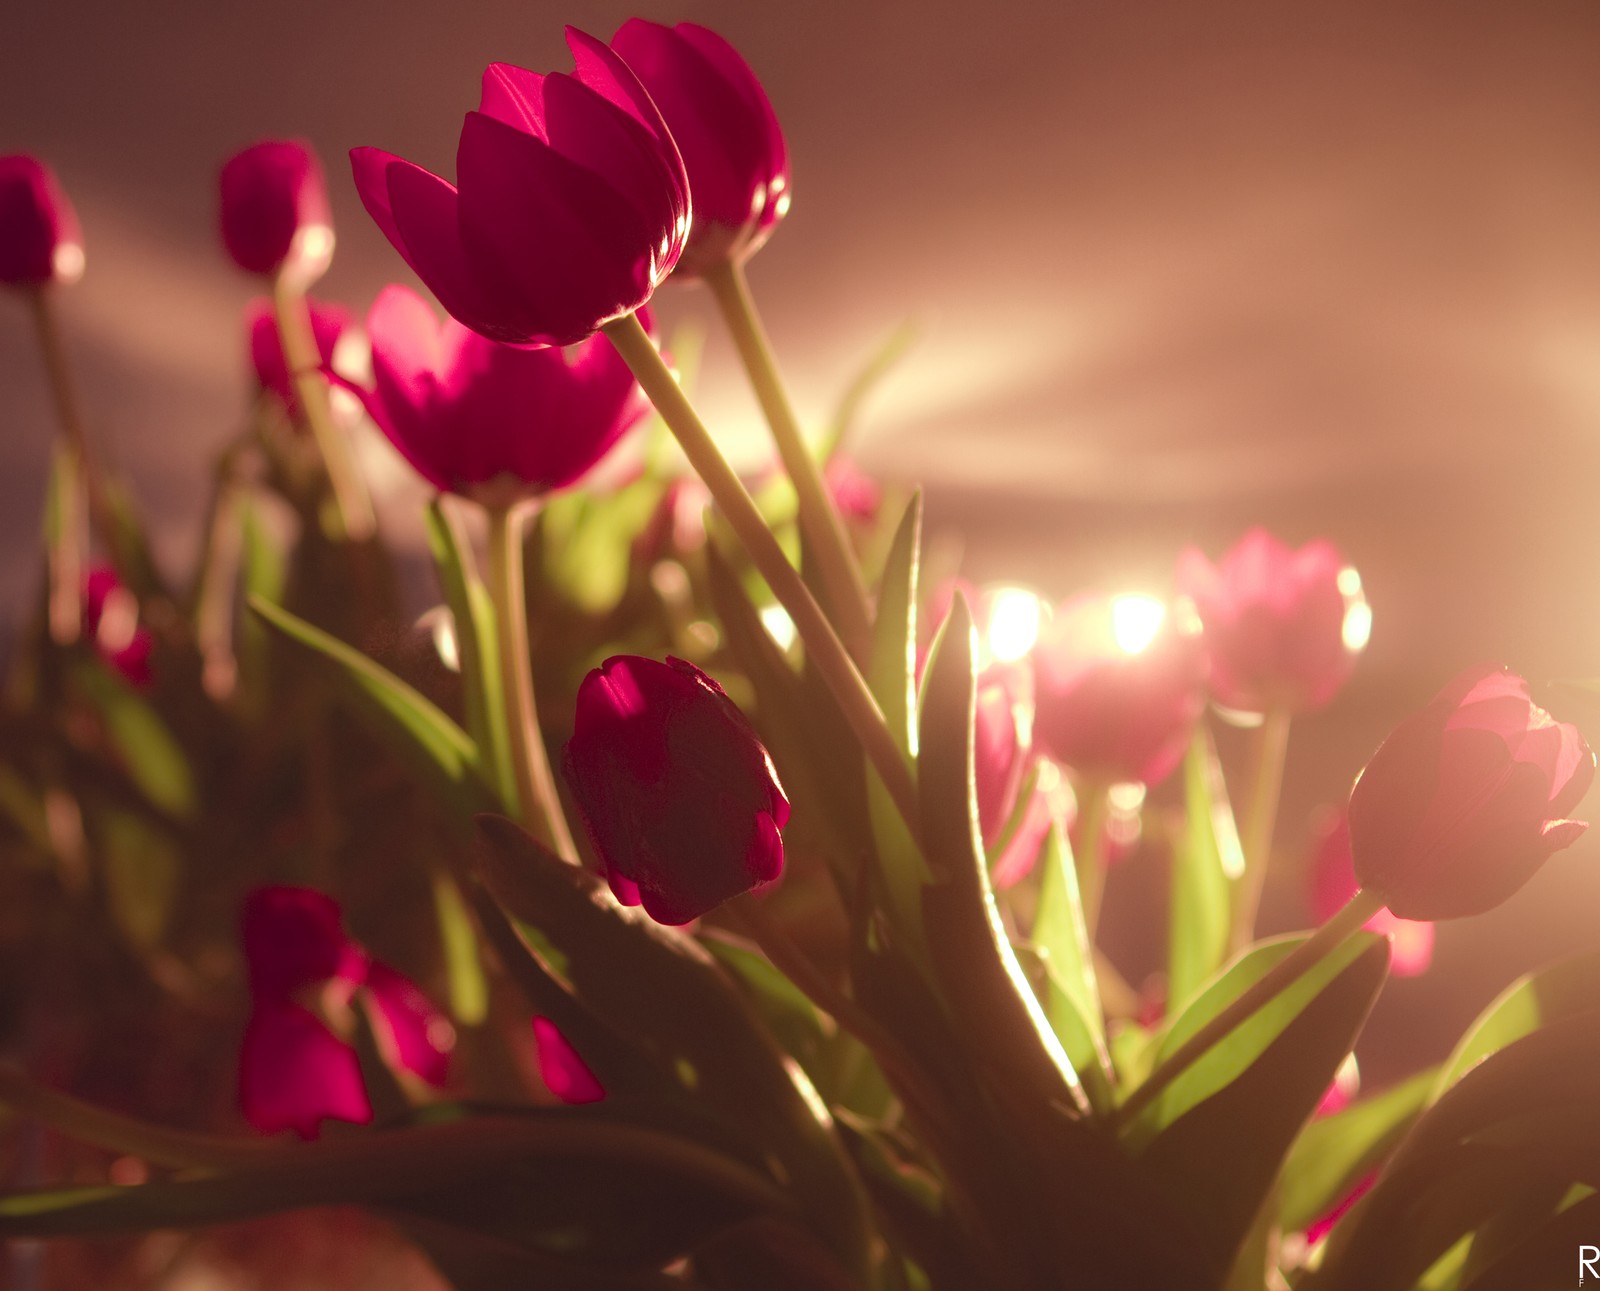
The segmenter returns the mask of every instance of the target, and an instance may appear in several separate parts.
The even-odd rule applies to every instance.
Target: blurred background
[[[1600,485],[1600,8],[1590,0],[1351,0],[1335,5],[1259,0],[957,4],[952,0],[821,0],[784,7],[718,2],[521,4],[290,0],[260,6],[12,0],[0,49],[0,152],[33,151],[54,166],[85,224],[89,271],[61,305],[95,433],[136,484],[170,571],[190,560],[212,457],[243,420],[249,389],[241,308],[256,291],[222,255],[214,231],[215,172],[226,155],[263,136],[309,138],[327,163],[340,244],[321,293],[363,313],[379,289],[407,272],[359,206],[343,155],[350,146],[375,143],[451,176],[455,137],[487,61],[564,69],[563,21],[607,37],[631,14],[712,25],[739,47],[765,82],[791,143],[796,203],[750,274],[803,415],[819,424],[872,350],[908,319],[919,340],[867,407],[855,454],[874,473],[926,483],[934,531],[962,544],[971,576],[1029,583],[1055,599],[1090,586],[1161,591],[1184,542],[1218,555],[1254,522],[1294,542],[1330,536],[1360,569],[1376,616],[1371,647],[1343,697],[1295,730],[1278,845],[1294,856],[1311,806],[1339,795],[1388,728],[1465,664],[1500,659],[1537,680],[1600,675],[1599,536],[1592,521]],[[1375,1070],[1432,1056],[1513,973],[1600,940],[1600,842],[1585,839],[1494,915],[1442,930],[1434,972],[1388,991],[1369,1041]],[[0,625],[17,623],[31,605],[51,415],[24,308],[0,298]],[[750,462],[764,451],[754,405],[714,333],[699,386],[709,423]],[[1285,928],[1305,919],[1292,867],[1270,895],[1269,922]],[[1556,688],[1536,692],[1600,742],[1600,709]],[[697,289],[671,286],[658,299],[667,322],[711,315]],[[412,527],[410,500],[384,510],[392,533]],[[1114,877],[1107,918],[1143,879]]]

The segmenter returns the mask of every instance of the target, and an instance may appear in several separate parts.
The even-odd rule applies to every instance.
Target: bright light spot
[[[1362,582],[1358,572],[1353,566],[1346,566],[1340,570],[1336,578],[1336,585],[1341,594],[1346,597],[1359,596],[1362,592]]]
[[[676,561],[660,561],[651,569],[650,576],[651,585],[664,602],[671,604],[678,604],[686,600],[690,594],[690,582],[688,574],[683,565]]]
[[[720,635],[716,626],[707,620],[697,619],[686,626],[685,635],[701,652],[710,653],[716,650],[720,643]]]
[[[1361,1086],[1361,1075],[1356,1055],[1352,1053],[1346,1056],[1337,1071],[1332,1083],[1334,1088],[1347,1100],[1352,1100],[1359,1094]]]
[[[1037,640],[1041,624],[1041,603],[1037,596],[1023,588],[1005,587],[992,591],[989,596],[986,642],[989,655],[998,662],[1012,662],[1025,656]]]
[[[452,612],[448,606],[440,605],[425,612],[416,622],[416,627],[431,634],[433,645],[442,664],[451,672],[459,673],[461,666],[459,644]]]
[[[1155,598],[1138,594],[1126,594],[1114,598],[1111,605],[1112,633],[1118,648],[1128,655],[1135,655],[1144,651],[1160,631],[1166,616],[1166,606]]]
[[[96,634],[96,643],[105,652],[115,654],[127,648],[133,641],[138,626],[138,601],[127,588],[115,587],[105,595]]]
[[[1114,785],[1108,790],[1107,796],[1113,810],[1124,814],[1137,812],[1143,804],[1146,794],[1146,785],[1136,782],[1127,782]]]
[[[1370,638],[1372,623],[1372,611],[1370,605],[1363,599],[1348,606],[1343,621],[1341,634],[1344,647],[1350,654],[1359,653],[1367,644]]]
[[[85,253],[83,247],[76,244],[63,242],[54,249],[52,260],[52,268],[55,279],[64,286],[75,282],[82,276],[85,266]]]
[[[309,260],[320,262],[331,259],[334,246],[334,234],[332,228],[326,225],[315,224],[304,226],[297,235],[298,249],[303,256]]]
[[[438,1052],[447,1053],[454,1048],[456,1041],[456,1032],[451,1023],[444,1017],[436,1015],[428,1019],[425,1029],[427,1043]]]
[[[797,638],[797,632],[793,621],[788,612],[780,605],[775,604],[765,607],[760,613],[761,621],[769,634],[782,650],[787,651],[794,643]]]

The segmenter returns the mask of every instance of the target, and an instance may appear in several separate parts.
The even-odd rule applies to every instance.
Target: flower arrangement
[[[259,390],[248,432],[224,454],[194,579],[178,588],[150,560],[136,508],[83,429],[56,312],[85,259],[77,218],[44,163],[0,158],[0,281],[33,311],[60,414],[39,615],[10,653],[0,717],[0,837],[14,978],[0,1090],[9,1141],[55,1145],[0,1198],[0,1235],[22,1238],[135,1234],[343,1204],[382,1216],[453,1286],[937,1291],[1184,1287],[1222,1291],[1468,1291],[1569,1285],[1572,1247],[1600,1232],[1600,1127],[1589,1076],[1600,1053],[1600,954],[1514,982],[1443,1061],[1385,1089],[1361,1090],[1350,1054],[1387,976],[1426,970],[1434,923],[1493,909],[1586,827],[1572,818],[1595,770],[1589,746],[1502,667],[1473,668],[1396,726],[1320,833],[1310,934],[1257,937],[1292,719],[1336,699],[1371,631],[1361,580],[1333,546],[1249,533],[1219,562],[1183,551],[1170,601],[1084,594],[1058,606],[929,574],[917,495],[898,498],[801,433],[743,272],[789,210],[789,157],[775,113],[741,55],[708,29],[630,21],[608,42],[571,30],[572,74],[491,65],[461,133],[455,184],[375,147],[351,152],[352,179],[371,218],[443,308],[395,285],[366,314],[370,372],[340,366],[354,312],[308,297],[335,250],[322,164],[299,142],[259,142],[221,169],[220,235],[231,258],[270,289],[245,315]],[[782,471],[752,490],[727,462],[660,346],[647,304],[687,278],[708,286],[771,426]],[[427,633],[400,633],[399,574],[349,437],[361,409],[436,494],[425,519],[438,596]],[[1131,983],[1097,945],[1107,869],[1140,833],[1171,865],[1163,970]],[[1213,721],[1245,726],[1250,759],[1225,768]],[[648,441],[631,470],[594,471],[628,438]]]

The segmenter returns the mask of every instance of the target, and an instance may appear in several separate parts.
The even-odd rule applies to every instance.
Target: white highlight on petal
[[[1140,594],[1124,594],[1113,598],[1111,606],[1112,634],[1118,648],[1128,655],[1139,655],[1149,646],[1161,629],[1166,617],[1166,606],[1155,598]]]
[[[1012,662],[1022,658],[1031,650],[1039,634],[1042,617],[1041,600],[1033,593],[1021,587],[1002,587],[988,593],[988,620],[985,633],[988,656],[999,662]]]

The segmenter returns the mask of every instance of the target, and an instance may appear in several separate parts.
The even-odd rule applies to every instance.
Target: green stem
[[[372,504],[354,460],[349,441],[333,420],[327,380],[323,376],[307,299],[301,286],[289,274],[281,273],[273,281],[273,304],[281,346],[304,416],[324,463],[341,537],[360,543],[374,536],[376,525]]]
[[[494,602],[501,679],[505,694],[512,760],[522,822],[566,861],[577,862],[577,855],[551,771],[537,717],[529,647],[523,561],[524,524],[531,508],[527,502],[487,508],[489,527],[490,593]]]
[[[799,522],[812,550],[840,623],[840,634],[858,663],[865,663],[871,642],[870,612],[865,585],[836,506],[827,490],[817,459],[807,446],[778,371],[776,357],[761,322],[741,264],[730,259],[703,274],[732,337],[772,433],[777,449],[797,493]]]
[[[1230,949],[1237,954],[1254,940],[1256,916],[1270,859],[1273,832],[1279,803],[1292,715],[1287,710],[1275,708],[1268,711],[1256,733],[1253,782],[1247,815],[1241,837],[1243,871],[1234,886],[1230,927]]]
[[[733,529],[750,558],[792,620],[812,662],[816,666],[914,836],[920,836],[920,818],[916,790],[911,771],[876,702],[846,648],[800,576],[789,563],[740,480],[721,453],[636,317],[631,314],[604,326],[605,333],[645,390]]]
[[[1115,1120],[1118,1130],[1127,1126],[1206,1051],[1358,931],[1384,905],[1382,898],[1362,890],[1308,938],[1183,1043],[1135,1090],[1117,1112]]]
[[[1109,804],[1109,786],[1097,783],[1083,786],[1079,802],[1078,843],[1074,852],[1085,931],[1090,945],[1094,945],[1103,898],[1106,860],[1105,833]]]

